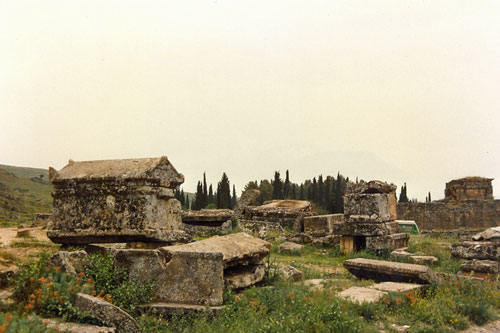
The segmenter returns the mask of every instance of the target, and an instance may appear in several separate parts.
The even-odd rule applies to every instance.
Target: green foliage
[[[226,293],[225,308],[214,316],[208,313],[197,314],[189,316],[175,316],[167,322],[140,320],[143,331],[170,332],[353,332],[366,331],[366,323],[356,313],[354,307],[334,297],[328,293],[313,293],[305,287],[284,283],[277,283],[271,288],[251,288],[238,295]]]
[[[221,181],[218,183],[216,200],[217,206],[217,208],[222,209],[231,209],[231,196],[230,183],[228,178],[225,172],[224,172],[222,176]]]
[[[139,304],[150,303],[152,299],[153,287],[152,283],[146,283],[142,284],[128,279],[128,272],[114,265],[113,258],[109,255],[94,254],[90,256],[90,261],[86,266],[84,270],[87,277],[91,278],[94,282],[96,291],[101,295],[109,295],[109,301],[128,312],[133,312]]]
[[[444,241],[451,241],[448,239],[433,239],[428,237],[419,236],[415,237],[411,237],[409,242],[408,251],[411,253],[421,252],[425,255],[432,256],[438,258],[438,263],[433,265],[432,268],[437,271],[456,274],[461,270],[461,265],[463,261],[452,257],[450,249],[448,247],[441,244]]]
[[[54,330],[46,327],[43,323],[41,319],[36,316],[22,316],[17,313],[0,313],[0,332],[5,333],[46,333],[57,332]]]
[[[74,295],[78,292],[89,293],[93,290],[93,281],[83,279],[83,277],[75,277],[71,275],[59,272],[57,269],[50,269],[48,262],[50,255],[48,252],[42,252],[39,256],[39,261],[31,261],[21,266],[19,272],[10,282],[13,288],[13,296],[22,312],[30,312],[35,311],[44,316],[58,316],[73,320],[83,321],[88,317],[72,304]]]
[[[355,307],[357,311],[358,315],[362,316],[363,318],[369,322],[373,322],[378,320],[379,319],[380,319],[383,312],[383,306],[379,303],[372,303],[364,302],[360,304],[356,303],[355,302]]]
[[[262,283],[265,285],[271,285],[280,280],[281,278],[280,271],[280,267],[276,264],[275,260],[272,260],[270,255],[266,257],[264,264],[265,273],[264,276]]]

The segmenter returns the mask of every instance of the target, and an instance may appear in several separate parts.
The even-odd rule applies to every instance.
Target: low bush
[[[99,296],[104,296],[106,300],[118,306],[128,312],[133,312],[139,304],[146,304],[152,301],[154,287],[152,283],[139,283],[129,279],[127,271],[114,265],[113,258],[109,255],[94,254],[90,256],[90,261],[85,267],[84,271],[87,277],[93,280],[95,285],[95,289]]]
[[[55,332],[54,330],[46,327],[43,323],[41,319],[35,316],[21,316],[16,313],[5,313],[7,314],[0,313],[0,333],[48,333]]]

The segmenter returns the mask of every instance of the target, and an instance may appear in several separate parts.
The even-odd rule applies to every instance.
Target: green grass
[[[47,171],[43,169],[25,168],[0,165],[0,226],[10,226],[22,223],[28,223],[32,221],[35,212],[50,212],[52,208],[52,199],[50,194],[52,190],[52,186],[48,182],[48,175]],[[38,177],[42,182],[35,181],[30,178]],[[40,179],[40,175],[45,175],[41,178]]]

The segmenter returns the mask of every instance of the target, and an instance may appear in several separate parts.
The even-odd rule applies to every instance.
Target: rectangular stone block
[[[359,278],[373,280],[379,282],[389,281],[400,282],[408,282],[420,284],[427,284],[439,281],[439,277],[428,267],[423,265],[410,264],[377,260],[359,258],[346,260],[344,263],[344,267],[352,274]]]
[[[353,194],[344,196],[344,211],[346,222],[371,222],[375,223],[393,221],[397,219],[396,211],[397,205],[395,193],[369,193],[367,194]]]
[[[223,254],[219,252],[189,252],[175,251],[169,259],[164,268],[156,278],[155,283],[156,286],[154,302],[217,306],[222,305],[223,301],[224,278],[223,277]]]
[[[479,260],[473,259],[475,260],[471,260],[464,262],[461,266],[461,270],[464,272],[471,272],[484,273],[497,274],[499,271],[499,264],[497,261],[485,260]]]
[[[397,222],[386,222],[384,223],[338,223],[333,225],[333,233],[337,235],[365,236],[385,236],[396,233],[400,233],[401,231]]]
[[[473,259],[488,260],[492,260],[496,261],[500,260],[500,243],[496,242],[486,241],[463,241],[451,245],[451,252],[452,256],[459,258],[471,260]]]
[[[323,215],[307,217],[304,218],[304,232],[316,235],[324,235],[332,233],[333,229],[333,225],[336,223],[342,223],[344,220],[344,214],[331,214],[327,215]]]
[[[374,249],[378,250],[379,249],[390,248],[395,249],[407,247],[409,241],[410,235],[406,233],[396,233],[398,234],[393,234],[385,236],[366,237],[366,249]]]

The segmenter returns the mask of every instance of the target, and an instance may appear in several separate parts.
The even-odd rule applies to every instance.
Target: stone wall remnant
[[[91,161],[78,162],[70,161],[60,172],[49,167],[49,178],[54,187],[53,196],[53,222],[47,235],[54,242],[64,244],[113,243],[118,242],[155,242],[167,244],[179,241],[189,241],[189,237],[181,229],[181,206],[179,201],[175,199],[173,191],[184,181],[183,175],[177,172],[166,156],[156,158]]]
[[[493,191],[491,182],[492,178],[472,177],[468,177],[451,181],[446,184],[445,195],[445,199],[441,200],[424,203],[406,202],[408,203],[398,203],[397,208],[397,214],[400,219],[409,220],[414,220],[421,231],[433,231],[437,232],[454,230],[458,231],[465,230],[474,230],[478,231],[487,228],[498,226],[500,223],[500,200],[493,200]]]

